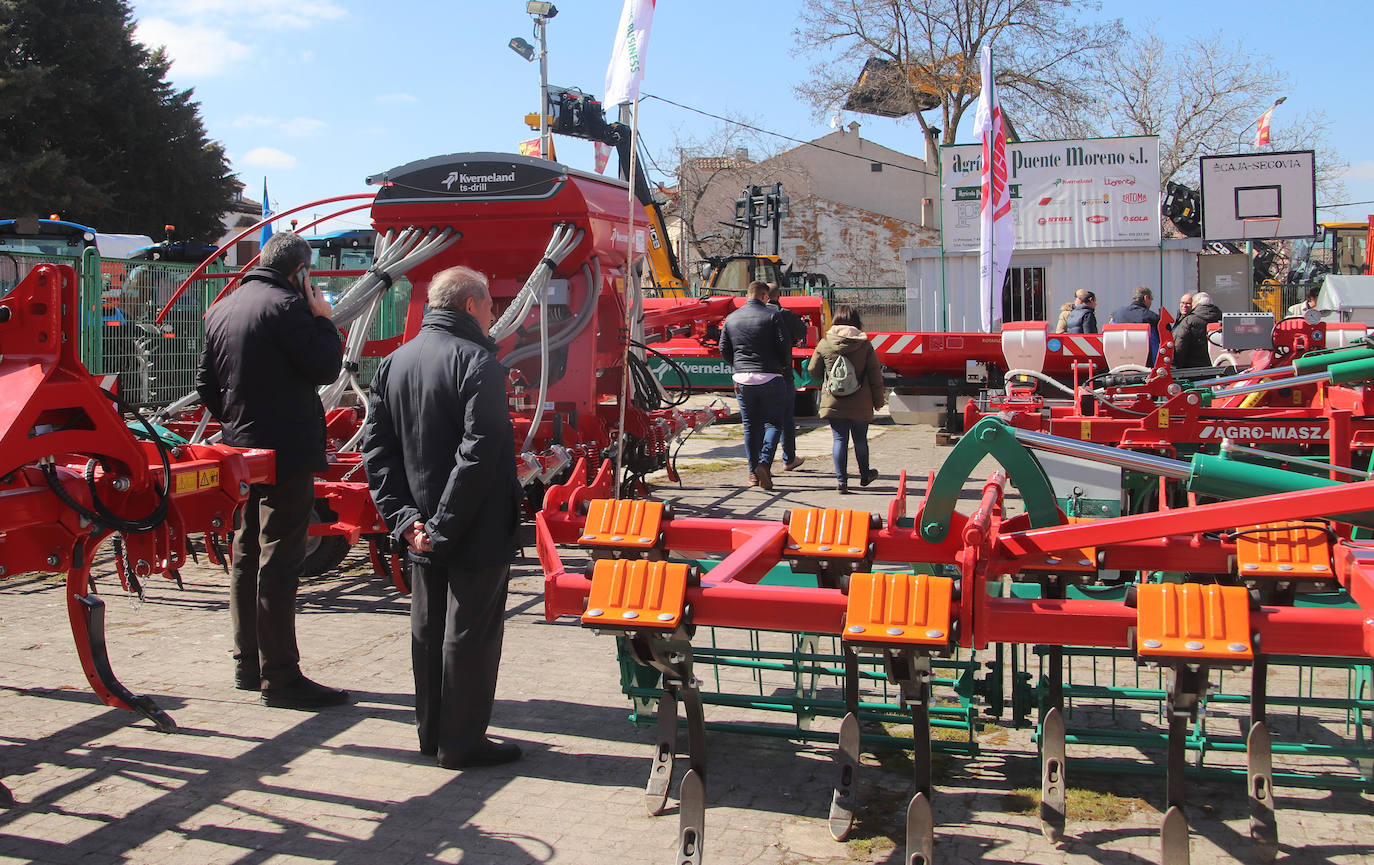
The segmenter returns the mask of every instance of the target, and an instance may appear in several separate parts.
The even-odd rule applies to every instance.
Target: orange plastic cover
[[[952,578],[916,574],[854,573],[850,579],[844,640],[857,643],[930,646],[945,646],[951,642],[951,605],[954,582]]]
[[[786,556],[809,556],[825,558],[863,558],[867,552],[871,515],[865,511],[813,508],[799,508],[791,512],[785,551]]]
[[[651,548],[657,544],[663,513],[664,503],[659,501],[635,500],[597,499],[589,502],[589,510],[579,543],[590,546],[643,549]]]
[[[1253,659],[1248,594],[1243,586],[1223,586],[1192,583],[1172,584],[1143,584],[1137,587],[1138,611],[1136,652],[1145,657],[1193,658],[1221,660],[1230,663],[1247,662]]]
[[[1275,522],[1239,529],[1236,537],[1238,572],[1243,577],[1300,578],[1328,578],[1332,576],[1332,552],[1329,537],[1324,528],[1301,522]]]
[[[582,617],[585,626],[674,630],[681,621],[690,566],[684,563],[632,559],[603,559],[596,562],[587,608]]]

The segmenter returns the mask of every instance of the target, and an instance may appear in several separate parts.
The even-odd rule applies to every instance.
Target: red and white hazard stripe
[[[1103,356],[1100,334],[1095,339],[1087,335],[1069,334],[1056,334],[1061,343],[1060,354],[1067,357],[1082,358],[1099,358]]]

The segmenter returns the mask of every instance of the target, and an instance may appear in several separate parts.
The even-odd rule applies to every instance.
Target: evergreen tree
[[[236,187],[222,147],[207,138],[191,89],[175,91],[165,78],[170,63],[161,49],[153,52],[134,40],[132,12],[126,0],[0,0],[0,218],[53,214],[109,232],[142,233],[160,238],[164,224],[175,224],[180,235],[214,240],[221,232],[220,217],[230,203]]]

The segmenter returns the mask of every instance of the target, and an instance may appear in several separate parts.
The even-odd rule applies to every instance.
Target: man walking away
[[[506,393],[506,370],[496,357],[497,346],[486,335],[494,320],[486,277],[464,266],[438,272],[428,288],[428,306],[418,335],[383,360],[373,380],[362,456],[373,498],[395,541],[404,545],[411,567],[412,656],[419,749],[447,769],[505,764],[519,758],[521,749],[513,743],[494,743],[486,735],[492,713],[502,647],[508,572],[517,543],[522,491],[516,476],[515,446]]]
[[[783,374],[790,397],[783,403],[784,413],[781,441],[781,447],[784,470],[792,471],[804,464],[806,458],[796,455],[796,427],[795,420],[796,394],[793,364],[790,357]],[[770,298],[768,305],[776,310],[782,318],[790,341],[789,349],[803,343],[807,333],[807,326],[799,315],[781,304],[782,290],[777,284],[768,283]]]
[[[311,709],[348,702],[348,692],[319,685],[301,674],[295,628],[295,602],[315,503],[313,474],[327,469],[325,415],[315,388],[336,380],[342,365],[342,345],[329,302],[309,280],[310,246],[294,232],[278,232],[261,249],[260,266],[250,271],[236,290],[210,308],[205,317],[206,339],[195,386],[207,410],[222,423],[223,443],[236,447],[267,448],[276,451],[276,483],[253,485],[234,534],[230,586],[237,688],[261,691],[261,702],[270,707]]]
[[[1142,323],[1150,325],[1149,340],[1148,365],[1153,366],[1157,355],[1159,344],[1158,326],[1159,322],[1159,314],[1151,309],[1153,298],[1152,290],[1145,286],[1140,286],[1134,291],[1131,303],[1113,312],[1108,321],[1115,323]]]
[[[782,374],[791,365],[791,352],[785,325],[781,316],[767,304],[769,290],[766,282],[754,281],[748,285],[745,304],[730,314],[723,323],[720,344],[723,359],[733,367],[733,376],[743,424],[750,472],[754,482],[764,490],[773,489],[770,466],[779,442],[784,415],[783,400],[791,398]]]

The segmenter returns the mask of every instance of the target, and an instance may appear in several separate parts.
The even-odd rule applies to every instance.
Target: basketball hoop
[[[1282,217],[1278,216],[1256,216],[1252,217],[1244,217],[1237,220],[1241,223],[1242,233],[1241,240],[1266,239],[1271,240],[1277,237]]]

